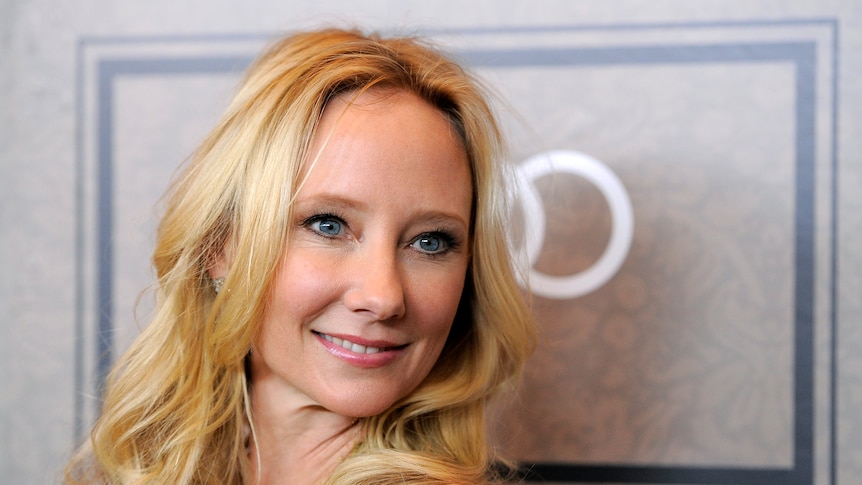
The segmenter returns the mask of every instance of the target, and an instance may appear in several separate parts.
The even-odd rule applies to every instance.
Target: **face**
[[[471,175],[465,148],[443,113],[409,92],[366,92],[348,105],[350,93],[334,99],[325,110],[310,153],[318,156],[296,198],[289,244],[274,283],[274,291],[252,354],[252,392],[265,392],[278,399],[299,399],[346,416],[368,416],[380,413],[417,387],[435,364],[451,328],[462,292],[469,260],[469,241],[472,201]]]

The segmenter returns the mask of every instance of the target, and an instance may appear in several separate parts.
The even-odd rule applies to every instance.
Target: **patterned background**
[[[0,434],[0,474],[11,483],[54,483],[71,448],[94,417],[99,376],[109,362],[147,321],[151,296],[138,296],[153,278],[148,261],[159,198],[170,176],[219,116],[246,62],[274,33],[329,21],[354,22],[387,31],[425,33],[473,66],[500,96],[498,107],[510,140],[513,165],[549,150],[574,150],[598,159],[621,180],[633,208],[634,233],[623,264],[610,281],[582,296],[561,299],[534,294],[534,309],[544,333],[519,393],[501,397],[492,430],[502,452],[534,467],[533,477],[562,482],[857,484],[862,476],[862,334],[858,329],[862,289],[862,254],[854,243],[862,234],[858,122],[862,7],[851,1],[742,2],[621,1],[549,2],[541,12],[525,2],[421,3],[367,2],[360,8],[344,2],[257,2],[241,8],[229,2],[152,2],[122,6],[102,0],[66,2],[23,0],[0,5],[0,242]],[[560,173],[535,180],[547,227],[534,271],[562,277],[590,269],[609,243],[613,221],[609,203],[595,185],[576,175]],[[516,212],[511,237],[519,242],[532,214]]]

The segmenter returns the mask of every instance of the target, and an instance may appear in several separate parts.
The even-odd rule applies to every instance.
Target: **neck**
[[[325,481],[361,439],[361,425],[357,419],[333,413],[297,394],[283,388],[274,393],[266,389],[266,383],[259,382],[252,386],[251,399],[255,433],[250,442],[250,461],[254,477],[259,485],[284,484],[319,484]]]

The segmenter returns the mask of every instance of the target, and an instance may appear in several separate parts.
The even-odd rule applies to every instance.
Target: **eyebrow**
[[[462,226],[465,231],[469,231],[469,224],[461,217],[457,215],[440,211],[430,211],[421,214],[421,221],[433,224],[444,224],[451,223],[453,221]]]
[[[357,200],[337,195],[323,193],[310,196],[304,200],[297,198],[296,205],[324,205],[333,206],[337,208],[352,209],[363,211],[368,210],[368,204],[364,202]]]

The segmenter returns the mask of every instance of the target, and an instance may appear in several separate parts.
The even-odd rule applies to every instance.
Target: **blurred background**
[[[57,483],[68,454],[84,437],[98,410],[98,386],[112,361],[146,323],[152,307],[150,256],[161,196],[171,177],[219,117],[249,61],[274,37],[307,27],[334,25],[428,37],[473,69],[493,91],[516,171],[519,202],[512,217],[511,239],[524,253],[542,338],[520,391],[499,400],[490,427],[499,451],[531,468],[527,480],[566,483],[689,483],[857,485],[862,479],[862,150],[862,1],[846,0],[461,1],[212,1],[4,0],[0,5],[0,468],[3,483]]]

